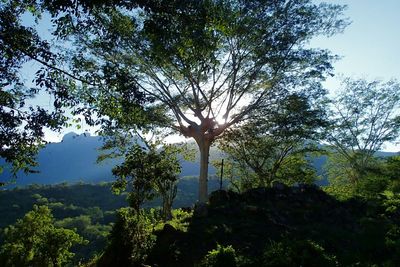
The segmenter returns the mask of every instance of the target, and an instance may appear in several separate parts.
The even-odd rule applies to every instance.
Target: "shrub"
[[[122,208],[117,211],[117,218],[110,235],[110,244],[103,255],[98,264],[100,266],[108,266],[112,265],[117,266],[140,266],[145,263],[149,253],[156,241],[156,237],[153,233],[153,227],[154,225],[152,219],[142,210],[136,211],[130,208]]]
[[[225,247],[218,244],[216,249],[209,251],[203,260],[200,266],[203,267],[236,267],[237,265],[236,253],[235,249],[231,246],[227,246]]]
[[[263,266],[326,266],[324,267],[333,266],[337,266],[338,264],[335,256],[328,255],[323,247],[313,241],[309,240],[290,240],[288,237],[279,242],[272,242],[270,246],[265,250],[263,257]]]

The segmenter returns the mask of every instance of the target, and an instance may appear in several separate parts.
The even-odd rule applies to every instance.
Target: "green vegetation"
[[[72,246],[79,244],[84,244],[85,240],[72,230],[54,226],[54,219],[48,206],[34,206],[32,211],[28,212],[22,219],[18,220],[15,224],[4,229],[5,236],[5,240],[0,249],[0,263],[4,266],[61,266],[68,262],[75,254],[69,251]]]
[[[37,204],[51,210],[54,221],[51,222],[56,228],[74,230],[88,242],[75,246],[71,250],[75,255],[71,260],[77,264],[80,261],[86,261],[96,254],[101,253],[107,243],[108,236],[111,229],[111,225],[115,220],[115,210],[125,205],[126,201],[124,196],[116,196],[111,193],[111,184],[93,185],[82,184],[72,185],[61,184],[54,186],[42,186],[36,185],[25,188],[0,191],[0,201],[2,204],[0,208],[0,213],[3,217],[0,221],[0,226],[4,235],[0,240],[4,241],[7,235],[7,226],[11,224],[15,224],[17,220],[30,212]],[[9,243],[12,238],[8,237]]]
[[[109,223],[114,221],[114,211],[117,209],[126,205],[125,195],[120,196],[116,196],[111,193],[111,184],[105,184],[92,185],[86,184],[78,184],[74,185],[60,184],[61,185],[47,186],[33,185],[27,188],[18,188],[10,190],[6,190],[0,191],[0,200],[1,204],[0,211],[2,218],[0,222],[0,228],[3,228],[10,224],[14,224],[17,219],[22,217],[26,213],[31,210],[34,204],[49,206],[56,220],[61,220],[68,217],[77,217],[81,215],[86,215],[92,218],[94,223],[99,222]]]
[[[89,1],[5,0],[0,7],[0,155],[11,167],[14,174],[19,170],[30,172],[35,163],[34,155],[43,142],[43,128],[58,129],[67,121],[64,112],[68,109],[75,115],[82,115],[89,126],[98,126],[105,139],[103,153],[98,160],[121,157],[124,161],[113,169],[114,184],[37,186],[0,192],[1,232],[0,263],[5,266],[189,266],[211,267],[224,266],[400,266],[400,157],[380,158],[375,155],[385,142],[398,140],[400,133],[400,84],[396,81],[386,82],[346,79],[336,97],[329,100],[322,83],[332,69],[333,56],[327,50],[310,48],[310,40],[315,36],[336,34],[348,24],[342,17],[343,5],[315,4],[310,0],[264,1],[255,0],[153,1]],[[197,178],[179,179],[179,145],[167,145],[163,140],[171,131],[193,138],[199,150],[200,170]],[[228,190],[219,190],[209,194],[208,167],[211,147],[218,140],[227,160],[225,174],[230,182]],[[313,185],[318,178],[310,163],[312,153],[325,153],[329,159],[325,170],[331,184],[322,189]],[[33,80],[39,88],[28,89],[19,77],[19,69],[30,59],[41,65]],[[41,87],[54,97],[53,111],[26,106],[26,101],[39,93]],[[43,13],[51,18],[52,27],[49,34],[57,40],[57,46],[39,37],[35,27]],[[29,12],[35,18],[32,27],[23,26],[22,17]],[[330,144],[325,151],[317,145],[323,142]],[[111,195],[111,187],[120,196]],[[198,193],[198,203],[192,205]]]
[[[300,93],[284,94],[269,100],[265,108],[258,110],[254,118],[243,124],[228,131],[219,142],[219,147],[229,157],[224,171],[237,191],[243,191],[257,187],[271,187],[274,181],[292,185],[298,183],[313,183],[317,178],[316,172],[309,161],[311,155],[321,150],[312,142],[320,139],[320,131],[327,123],[324,112],[321,105],[317,105],[313,108],[309,103],[322,101],[317,97],[304,95]]]
[[[207,267],[217,267],[230,266],[235,267],[237,266],[236,253],[233,247],[231,246],[224,247],[218,244],[217,243],[217,248],[213,250],[209,251],[203,260],[200,266]]]
[[[327,141],[331,144],[332,153],[328,170],[330,182],[334,184],[340,183],[355,187],[372,186],[367,180],[381,180],[379,177],[380,162],[374,155],[383,145],[386,141],[394,141],[399,137],[400,131],[400,84],[394,81],[387,82],[359,80],[347,78],[342,81],[342,86],[336,96],[332,101],[332,105],[330,117],[331,123],[327,130]],[[375,181],[373,186],[378,186],[379,181]]]
[[[101,266],[109,266],[113,265],[120,266],[139,266],[147,260],[148,254],[155,244],[156,238],[153,232],[153,227],[155,222],[150,214],[142,210],[137,211],[137,210],[130,208],[123,208],[117,211],[117,220],[113,227],[111,234],[111,240],[109,245],[97,264]]]
[[[123,164],[117,166],[113,169],[113,173],[117,178],[113,185],[113,190],[117,192],[124,190],[128,187],[130,189],[128,193],[128,200],[130,205],[138,213],[145,201],[153,200],[157,196],[162,198],[162,212],[165,220],[172,218],[171,210],[173,202],[177,194],[177,189],[178,175],[181,169],[179,162],[177,158],[179,150],[175,145],[164,145],[161,150],[157,150],[156,145],[148,145],[146,148],[139,145],[134,145],[129,151]]]
[[[138,237],[145,238],[144,245],[134,252],[129,249],[134,243],[134,238],[125,239],[121,234],[115,235],[119,250],[109,248],[98,262],[99,266],[104,266],[118,259],[125,259],[124,266],[136,266],[142,264],[153,266],[317,266],[325,265],[330,266],[395,266],[399,265],[398,251],[400,242],[398,213],[400,206],[389,198],[379,200],[356,198],[346,201],[339,201],[314,186],[263,188],[253,189],[241,194],[230,191],[217,191],[212,194],[206,209],[206,214],[195,211],[193,215],[187,214],[180,222],[186,224],[185,228],[179,227],[178,221],[164,223],[150,212],[140,214],[142,221],[135,223],[136,227],[126,231],[142,231]],[[132,213],[125,213],[126,221],[138,220],[138,216]],[[137,253],[142,256],[129,255],[120,256],[118,251]],[[157,226],[149,229],[158,221]],[[136,261],[127,261],[135,257]]]
[[[134,1],[130,6],[118,1],[111,5],[106,1],[82,16],[74,12],[60,12],[54,21],[58,30],[52,33],[61,40],[74,40],[72,48],[61,52],[71,70],[80,80],[67,78],[66,85],[85,106],[84,110],[97,115],[97,122],[108,136],[128,136],[133,132],[166,129],[194,139],[200,153],[199,188],[199,201],[205,203],[208,195],[207,185],[209,154],[211,145],[231,127],[254,117],[257,110],[266,107],[270,97],[299,91],[316,92],[318,96],[324,94],[321,83],[329,73],[334,57],[327,50],[308,47],[309,39],[318,36],[329,36],[341,31],[348,23],[342,16],[343,6],[314,3],[310,0],[294,1],[277,1],[271,4],[256,0],[239,1],[223,0],[202,1]]]
[[[18,220],[33,209],[34,205],[44,205],[51,209],[55,219],[54,226],[74,230],[88,242],[84,245],[78,245],[73,247],[71,251],[75,253],[75,257],[71,261],[75,263],[88,261],[91,258],[101,254],[108,243],[108,237],[116,218],[116,210],[127,205],[127,193],[116,195],[112,193],[111,184],[107,183],[93,185],[89,184],[80,184],[70,185],[64,184],[49,186],[32,185],[26,188],[17,188],[10,190],[4,190],[0,191],[0,213],[2,217],[0,221],[0,245],[4,240],[4,229]],[[195,202],[197,189],[197,178],[185,177],[179,181],[177,195],[173,207],[189,207]],[[174,226],[180,229],[184,229],[188,225],[181,221],[187,216],[178,209],[172,210],[174,220],[170,221]],[[161,206],[162,202],[158,197],[152,201],[143,203],[145,208]],[[157,214],[157,219],[161,216],[158,210],[153,212]],[[215,182],[212,188],[217,188],[217,183]],[[162,227],[162,221],[158,227]]]
[[[101,126],[101,133],[106,136],[132,138],[133,133],[157,132],[161,129],[172,130],[196,141],[200,154],[199,201],[206,202],[209,153],[211,145],[232,126],[242,123],[255,116],[257,109],[263,109],[271,97],[301,91],[314,91],[319,95],[325,94],[321,84],[332,68],[331,64],[335,57],[326,50],[307,46],[310,40],[317,36],[330,36],[342,30],[348,23],[342,16],[344,7],[338,5],[316,4],[309,0],[278,1],[271,4],[256,0],[240,1],[223,0],[170,2],[166,1],[80,1],[65,3],[40,0],[26,1],[7,0],[1,7],[2,28],[0,52],[8,59],[3,61],[2,69],[11,70],[11,75],[5,70],[1,90],[11,99],[19,93],[7,87],[23,88],[24,82],[15,79],[24,62],[32,60],[41,66],[35,74],[34,82],[55,97],[54,106],[56,112],[47,116],[45,122],[35,124],[39,141],[43,135],[42,128],[46,126],[57,128],[59,121],[63,121],[63,108],[69,108],[74,115],[83,115],[87,124]],[[43,13],[50,17],[52,26],[48,31],[50,38],[58,39],[56,45],[37,34],[38,21]],[[11,115],[25,105],[23,99],[19,108],[11,101],[2,101],[2,114]],[[17,123],[8,123],[4,135],[9,138],[23,123],[16,118]],[[23,152],[23,148],[13,146],[14,141],[0,145],[1,149],[7,148],[11,155]],[[35,19],[31,28],[23,26],[22,19],[25,12],[30,12]],[[14,139],[23,140],[21,131]],[[35,88],[31,94],[35,95],[41,90]],[[32,132],[28,126],[26,133]]]
[[[236,265],[230,266],[322,266],[349,266],[354,265],[371,266],[375,265],[396,266],[400,263],[399,253],[400,247],[400,200],[399,193],[391,190],[393,183],[388,184],[382,193],[370,197],[372,194],[354,195],[346,201],[340,201],[311,185],[305,185],[290,187],[280,185],[272,188],[255,188],[240,194],[230,191],[216,191],[211,194],[205,213],[186,209],[173,209],[171,220],[165,222],[160,209],[142,209],[138,212],[131,208],[118,209],[109,220],[115,223],[106,225],[93,223],[101,221],[101,209],[80,208],[81,212],[87,213],[91,210],[90,215],[82,214],[53,221],[54,228],[73,229],[90,243],[64,250],[76,254],[71,263],[90,262],[89,266],[107,266],[118,261],[123,266],[137,266],[141,264],[164,266],[226,266],[226,261]],[[89,195],[104,188],[110,189],[110,185],[80,185],[64,186],[36,188],[37,192],[47,196],[65,193],[66,201],[70,201],[80,195],[82,202],[90,199]],[[103,208],[111,205],[113,198],[124,201],[122,196],[114,196],[109,193],[109,198],[99,194],[91,200]],[[392,162],[398,162],[397,157],[387,159],[385,164],[388,182],[400,179],[392,176],[397,165]],[[48,204],[60,216],[62,212],[59,205]],[[19,244],[15,239],[8,236],[3,243]],[[73,191],[78,191],[75,196],[66,197]],[[70,209],[63,209],[69,215]],[[18,193],[24,189],[13,190]],[[2,194],[12,194],[6,191]],[[42,197],[39,202],[45,202]]]

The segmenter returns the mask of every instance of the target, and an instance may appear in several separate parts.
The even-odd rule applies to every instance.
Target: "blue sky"
[[[378,78],[386,80],[393,78],[400,79],[400,1],[398,0],[333,0],[324,2],[347,5],[346,16],[348,16],[352,22],[345,30],[342,34],[335,35],[329,38],[319,38],[312,42],[311,45],[326,48],[343,58],[335,63],[335,73],[349,76],[362,77],[372,79]],[[328,84],[329,87],[334,85]]]
[[[357,78],[376,79],[388,80],[391,79],[396,79],[400,80],[400,0],[329,0],[321,1],[319,0],[315,2],[325,2],[334,4],[347,5],[345,14],[352,22],[344,31],[342,34],[335,35],[329,38],[321,37],[314,40],[310,43],[311,46],[329,49],[335,54],[342,56],[340,60],[334,63],[335,71],[335,77],[328,79],[325,85],[332,93],[339,87],[338,79],[339,75],[349,76]],[[59,134],[47,132],[47,139],[50,141],[59,141],[64,133]],[[396,151],[400,150],[400,146],[396,146],[390,144],[386,146],[385,150],[390,151]],[[42,104],[50,103],[48,99],[41,99]],[[68,128],[64,132],[73,131],[80,132],[72,128]]]

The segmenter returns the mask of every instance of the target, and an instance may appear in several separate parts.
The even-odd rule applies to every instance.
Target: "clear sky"
[[[329,49],[334,53],[342,57],[339,61],[334,64],[335,68],[335,73],[350,76],[369,78],[371,79],[378,78],[386,80],[393,78],[400,79],[400,6],[400,0],[332,0],[323,2],[348,5],[345,14],[350,18],[351,23],[342,34],[335,35],[329,38],[319,38],[312,42],[312,45]]]
[[[332,92],[336,91],[338,84],[337,79],[338,75],[350,76],[355,78],[380,79],[384,80],[395,79],[400,80],[400,0],[331,0],[319,1],[315,2],[325,2],[334,4],[347,5],[345,15],[353,22],[346,28],[342,34],[338,34],[328,38],[317,38],[311,42],[310,46],[325,48],[342,57],[340,60],[334,63],[336,77],[330,78],[324,85]],[[60,140],[63,134],[48,133],[47,137],[49,141],[55,141]],[[396,151],[400,150],[400,146],[396,146],[390,144],[386,146],[385,150],[390,151]],[[70,128],[65,131],[67,132],[75,129]]]

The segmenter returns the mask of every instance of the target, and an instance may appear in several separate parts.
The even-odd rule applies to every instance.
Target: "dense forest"
[[[0,181],[0,266],[178,266],[211,267],[286,266],[400,266],[400,155],[383,156],[380,151],[386,144],[398,142],[400,135],[400,83],[394,79],[386,81],[341,76],[338,88],[325,88],[327,78],[333,75],[333,62],[340,58],[326,49],[312,46],[312,39],[340,34],[351,22],[344,14],[345,6],[309,0],[151,0],[147,1],[93,0],[52,1],[42,0],[4,0],[0,5],[0,172],[11,178]],[[46,132],[82,126],[95,130],[102,140],[96,163],[115,162],[108,176],[113,182],[94,184],[73,184],[33,185],[11,188],[20,173],[37,173],[38,154],[46,145]],[[73,168],[90,169],[75,153],[84,154],[83,145],[78,152],[65,153],[58,179]],[[193,177],[184,177],[183,162],[196,161],[198,170]],[[185,137],[189,142],[166,141],[175,135]],[[47,105],[39,104],[43,96],[51,98]],[[34,80],[27,82],[27,67]],[[222,152],[217,159],[212,155],[217,149]]]
[[[54,225],[65,228],[73,229],[88,242],[86,245],[79,246],[73,249],[75,256],[73,261],[76,265],[79,261],[87,261],[96,254],[100,254],[104,250],[107,243],[109,233],[116,218],[115,214],[117,209],[127,206],[126,198],[126,194],[116,195],[111,192],[111,183],[104,183],[102,184],[76,184],[74,185],[62,184],[50,186],[42,185],[34,185],[24,188],[16,188],[12,190],[8,190],[0,191],[0,213],[2,216],[0,223],[0,229],[4,229],[9,225],[13,224],[36,206],[46,206],[50,209],[55,220]],[[190,207],[196,202],[197,188],[196,178],[187,177],[180,180],[178,195],[174,202],[174,208],[186,207]],[[145,208],[157,208],[160,204],[159,199],[145,204]],[[217,184],[211,186],[216,189]],[[0,241],[4,241],[2,237]]]

